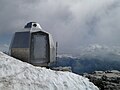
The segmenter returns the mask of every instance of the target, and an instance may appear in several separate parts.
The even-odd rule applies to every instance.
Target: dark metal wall
[[[29,48],[12,48],[11,51],[11,56],[12,56],[25,62],[29,62]]]
[[[13,42],[11,48],[29,48],[29,43],[30,39],[29,41],[30,36],[30,32],[16,32],[14,36]]]
[[[10,53],[11,51],[11,56],[12,56],[23,61],[30,63],[34,65],[41,66],[48,66],[48,65],[51,61],[55,61],[55,47],[51,37],[50,34],[42,31],[33,32],[27,31],[25,32],[16,32],[14,36],[13,40],[11,44]]]

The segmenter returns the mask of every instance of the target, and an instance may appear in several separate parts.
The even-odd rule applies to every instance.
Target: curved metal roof
[[[40,29],[41,30],[42,29],[40,25],[38,23],[34,22],[30,22],[26,24],[24,28],[27,29],[25,28],[36,29]]]

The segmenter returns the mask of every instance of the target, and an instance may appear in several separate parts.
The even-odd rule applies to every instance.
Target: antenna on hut
[[[58,42],[56,42],[56,62],[57,60],[57,56],[58,52],[57,54],[58,50]]]

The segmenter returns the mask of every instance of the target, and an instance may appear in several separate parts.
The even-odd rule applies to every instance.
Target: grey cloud
[[[82,46],[86,46],[87,45],[96,43],[100,44],[113,45],[120,45],[119,37],[120,37],[119,32],[120,34],[120,24],[119,26],[120,20],[120,12],[119,14],[120,6],[120,1],[118,0],[33,0],[14,0],[10,1],[6,0],[1,0],[0,3],[0,34],[2,38],[6,37],[7,33],[11,33],[11,38],[13,32],[21,30],[27,22],[31,21],[35,21],[39,23],[40,23],[43,28],[44,29],[52,34],[55,40],[59,42],[59,52],[62,53],[75,53],[78,48]],[[1,39],[0,38],[1,42],[3,42],[3,39]],[[9,41],[12,39],[8,37]],[[5,36],[2,35],[4,34]]]

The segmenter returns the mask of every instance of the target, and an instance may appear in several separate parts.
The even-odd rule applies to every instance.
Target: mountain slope
[[[104,46],[99,45],[95,44],[97,45],[92,45],[80,51],[80,55],[77,57],[76,58],[71,56],[63,55],[64,56],[60,55],[58,58],[56,62],[56,63],[51,64],[51,66],[56,67],[60,66],[64,67],[65,66],[69,66],[71,67],[73,72],[79,74],[87,73],[91,73],[97,70],[98,71],[114,70],[120,70],[120,48],[118,47],[112,47],[112,48]]]
[[[78,75],[68,72],[53,71],[45,68],[37,67],[31,65],[20,61],[15,59],[0,52],[0,90],[98,90],[98,88],[91,83],[88,79]]]

